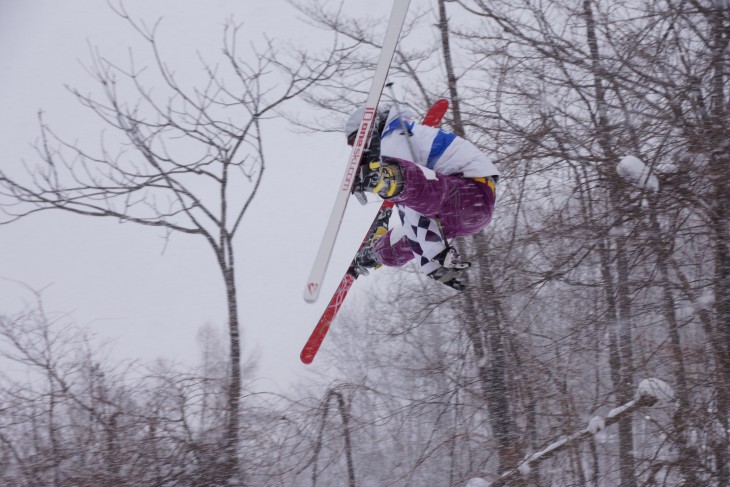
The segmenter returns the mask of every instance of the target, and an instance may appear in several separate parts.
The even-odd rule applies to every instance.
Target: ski
[[[410,0],[394,0],[383,43],[377,63],[369,94],[365,105],[365,109],[338,194],[327,225],[316,257],[303,293],[305,301],[312,303],[317,299],[344,215],[355,177],[363,152],[367,147],[378,104],[383,91],[386,79],[402,29],[409,6]]]
[[[352,285],[356,279],[356,275],[352,272],[353,262],[335,291],[323,314],[303,348],[300,354],[301,361],[305,364],[311,364],[329,330],[331,324],[343,303]],[[431,106],[424,117],[422,124],[435,127],[439,125],[449,106],[448,100],[440,99]],[[379,211],[376,215],[374,221],[375,222],[382,213],[392,208],[394,204],[388,200],[384,200]],[[367,243],[370,234],[372,230],[372,226],[362,243],[360,248]]]

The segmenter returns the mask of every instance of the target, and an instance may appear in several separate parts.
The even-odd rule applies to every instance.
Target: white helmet
[[[365,109],[363,106],[357,109],[350,115],[345,124],[344,129],[345,134],[348,140],[355,135],[360,126]]]
[[[354,137],[358,130],[364,114],[365,112],[365,107],[360,107],[351,114],[347,120],[344,127],[344,131],[348,141],[354,140]],[[378,123],[384,122],[389,112],[387,108],[383,110],[377,109],[374,122],[376,127],[373,132],[377,131]]]

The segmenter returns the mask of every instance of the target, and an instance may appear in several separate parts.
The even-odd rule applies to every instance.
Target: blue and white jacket
[[[391,157],[408,160],[442,174],[460,174],[467,178],[484,177],[499,177],[499,172],[490,159],[473,144],[466,140],[442,129],[417,124],[413,121],[410,113],[404,111],[400,113],[391,108],[382,133],[380,152],[382,156]],[[403,131],[399,116],[400,115],[411,134],[409,138]]]

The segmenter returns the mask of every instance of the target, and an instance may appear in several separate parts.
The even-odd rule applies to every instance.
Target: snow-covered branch
[[[567,447],[583,440],[618,422],[623,417],[631,414],[640,408],[654,406],[657,402],[665,403],[674,401],[674,392],[671,386],[662,380],[654,378],[644,379],[640,384],[633,400],[623,405],[613,409],[604,417],[597,416],[591,419],[587,427],[571,434],[558,439],[552,442],[544,448],[527,456],[514,468],[506,472],[490,485],[486,480],[479,478],[470,479],[466,487],[495,487],[504,486],[518,475],[526,475],[541,463],[555,455]]]
[[[659,190],[659,180],[644,163],[643,161],[636,157],[632,156],[625,156],[619,163],[616,168],[618,174],[624,179],[630,182],[640,188],[656,192]]]

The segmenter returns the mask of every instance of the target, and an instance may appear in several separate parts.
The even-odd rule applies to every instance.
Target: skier
[[[399,236],[387,228],[387,214],[377,220],[367,244],[362,247],[356,256],[352,270],[357,275],[366,275],[369,269],[382,265],[399,267],[416,257],[422,273],[457,290],[463,290],[464,286],[457,278],[459,272],[470,265],[461,261],[455,249],[449,245],[448,239],[475,234],[490,222],[495,202],[495,186],[500,173],[490,159],[471,143],[449,132],[415,123],[409,113],[390,108],[378,111],[368,149],[364,154],[357,175],[353,191],[361,202],[366,202],[365,194],[374,193],[395,203],[405,235]],[[351,115],[344,126],[349,146],[354,143],[364,110],[360,108]]]

